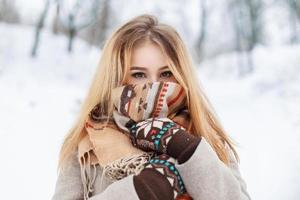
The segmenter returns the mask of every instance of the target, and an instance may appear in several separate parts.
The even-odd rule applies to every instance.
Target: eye
[[[144,78],[141,76],[146,75],[145,74],[141,72],[136,72],[138,73],[133,73],[131,76],[135,78]],[[145,77],[146,76],[144,76],[144,77]]]
[[[162,73],[161,72],[162,77],[171,77],[172,76],[172,72],[170,71],[166,71]]]

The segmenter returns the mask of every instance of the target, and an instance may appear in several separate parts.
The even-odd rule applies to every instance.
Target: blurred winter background
[[[299,200],[300,190],[300,104],[300,0],[163,0],[45,0],[0,0],[0,137],[0,154],[1,158],[0,177],[1,199],[50,199],[53,193],[57,176],[56,171],[59,149],[66,133],[72,125],[91,80],[101,53],[101,49],[105,40],[116,27],[137,15],[147,13],[156,15],[163,22],[174,26],[181,35],[189,49],[197,66],[200,82],[215,108],[224,127],[233,139],[239,143],[238,149],[241,159],[240,170],[247,183],[249,194],[256,200]]]

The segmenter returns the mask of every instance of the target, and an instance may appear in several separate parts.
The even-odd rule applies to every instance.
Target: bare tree
[[[20,21],[20,17],[15,6],[15,1],[13,0],[0,0],[0,21],[6,22],[9,23],[18,23]]]
[[[52,25],[52,30],[54,34],[58,34],[60,28],[59,15],[60,5],[57,1],[56,5],[56,9],[55,14]]]
[[[67,29],[69,39],[68,46],[68,52],[72,52],[73,44],[74,39],[79,30],[81,30],[93,23],[94,23],[97,17],[97,13],[99,6],[99,0],[85,0],[87,1],[78,0],[73,4],[72,5],[66,1],[60,0],[59,1],[59,14],[60,20],[65,28]]]
[[[242,76],[251,73],[254,69],[252,55],[252,51],[256,44],[263,42],[263,27],[262,14],[264,10],[264,5],[262,0],[229,0],[228,9],[232,19],[233,27],[235,33],[236,39],[236,50],[240,52],[243,56],[240,59],[238,64],[239,68],[239,75]]]
[[[45,3],[44,8],[38,20],[38,22],[36,26],[35,37],[34,36],[34,41],[31,52],[31,56],[34,57],[36,56],[38,48],[40,42],[40,38],[41,30],[43,29],[45,21],[49,8],[50,4],[50,0],[46,0]]]
[[[285,3],[289,11],[290,15],[290,19],[291,35],[290,42],[293,43],[298,43],[300,39],[300,34],[299,29],[300,29],[299,25],[300,19],[300,1],[298,0],[286,0],[282,2]]]
[[[92,44],[100,47],[101,49],[102,45],[103,47],[104,41],[108,33],[109,25],[109,20],[112,16],[111,17],[110,1],[108,0],[102,0],[99,6],[99,13],[97,14],[97,18],[95,22],[88,28],[87,27],[87,32],[85,36],[87,41]]]
[[[237,37],[236,38],[237,42],[236,43],[236,49],[240,51],[242,50],[251,51],[255,45],[262,42],[263,36],[263,26],[262,15],[264,7],[263,6],[263,2],[260,0],[230,0],[229,5],[229,11],[232,18],[233,23],[233,27]]]
[[[204,53],[203,46],[206,37],[207,21],[207,1],[205,0],[200,0],[200,21],[200,28],[198,36],[195,45],[196,43],[196,47],[195,47],[197,55],[196,54],[197,60],[199,63],[203,58]]]

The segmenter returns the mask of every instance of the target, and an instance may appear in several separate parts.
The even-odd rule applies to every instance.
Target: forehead
[[[132,61],[131,65],[133,66],[148,67],[153,67],[155,66],[160,67],[166,65],[167,61],[167,59],[163,53],[163,52],[159,46],[155,44],[151,43],[146,43],[142,45],[135,47],[132,53]]]

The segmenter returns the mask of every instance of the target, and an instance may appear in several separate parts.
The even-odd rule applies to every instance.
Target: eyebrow
[[[134,70],[142,70],[147,71],[147,68],[137,66],[133,66],[129,69]],[[168,68],[167,64],[166,66],[163,66],[158,69],[160,70],[164,70],[162,69]]]

